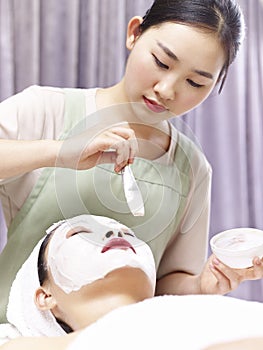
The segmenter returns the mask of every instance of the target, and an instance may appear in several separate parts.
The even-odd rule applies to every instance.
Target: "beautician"
[[[157,272],[157,294],[224,294],[236,288],[243,280],[261,278],[263,274],[263,263],[258,257],[254,258],[252,268],[240,271],[231,269],[212,256],[206,261],[207,255],[210,203],[211,168],[201,151],[188,138],[177,131],[168,120],[172,117],[182,115],[202,103],[214,89],[222,89],[230,65],[235,58],[243,36],[243,18],[239,8],[233,0],[172,0],[168,2],[156,0],[144,17],[133,17],[128,24],[126,45],[130,52],[123,80],[113,86],[103,89],[65,89],[33,86],[1,103],[0,116],[1,199],[8,228],[8,242],[0,257],[0,276],[1,290],[0,311],[1,321],[5,320],[7,297],[15,274],[47,227],[58,220],[81,214],[91,214],[111,217],[131,227],[138,237],[148,243],[154,255]],[[131,168],[142,195],[144,206],[144,216],[134,216],[125,199],[121,170],[127,165]]]

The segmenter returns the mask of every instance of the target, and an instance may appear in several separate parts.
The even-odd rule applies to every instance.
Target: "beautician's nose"
[[[160,80],[154,87],[154,90],[157,95],[159,96],[162,101],[169,100],[174,100],[176,93],[176,82],[173,80],[168,78]]]
[[[110,230],[112,231],[108,231],[105,235],[106,238],[115,237],[124,237],[124,236],[123,232],[119,231],[115,230],[117,231]]]

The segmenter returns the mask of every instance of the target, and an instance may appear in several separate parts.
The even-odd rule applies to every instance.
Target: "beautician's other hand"
[[[263,276],[263,259],[256,257],[253,260],[253,266],[249,268],[243,269],[237,269],[231,268],[224,264],[218,259],[213,255],[211,255],[208,260],[200,276],[200,288],[202,294],[225,294],[232,291],[238,287],[240,283],[246,280],[252,280],[261,279]]]
[[[107,163],[115,163],[114,171],[118,172],[124,168],[128,164],[133,163],[135,157],[138,152],[138,144],[134,132],[131,128],[124,126],[119,126],[117,127],[113,127],[98,134],[94,137],[90,137],[90,130],[87,131],[64,141],[61,146],[57,159],[56,166],[82,170],[91,168],[98,164]]]

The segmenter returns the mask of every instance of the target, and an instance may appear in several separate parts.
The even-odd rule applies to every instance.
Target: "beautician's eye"
[[[205,86],[194,82],[193,80],[189,79],[187,79],[187,82],[192,86],[196,88],[199,88]]]
[[[169,69],[169,66],[168,66],[160,61],[153,53],[152,55],[153,57],[155,62],[157,65],[159,67],[163,69]]]

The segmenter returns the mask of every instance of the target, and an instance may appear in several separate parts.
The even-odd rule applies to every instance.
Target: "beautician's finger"
[[[131,148],[130,146],[130,149],[129,164],[132,164],[134,161],[135,156],[137,155],[139,151],[138,142],[136,138],[134,137],[129,140]]]
[[[134,131],[123,127],[116,127],[107,130],[102,133],[96,137],[94,139],[87,147],[87,156],[91,159],[92,156],[96,155],[98,158],[98,163],[107,163],[105,162],[115,163],[115,171],[119,171],[129,163],[132,162],[134,157],[138,151],[138,146]],[[114,157],[112,151],[116,153]]]
[[[231,285],[230,287],[230,282],[222,272],[216,268],[213,264],[210,264],[209,267],[210,269],[217,281],[217,283],[215,287],[214,286],[215,290],[212,291],[212,293],[219,294],[224,294],[230,291]]]
[[[113,132],[117,135],[123,137],[115,144],[111,147],[115,149],[117,154],[116,158],[116,162],[115,171],[119,171],[124,168],[127,164],[129,164],[133,163],[135,157],[138,152],[138,142],[132,129],[120,128],[113,128]],[[122,138],[126,138],[125,142]]]
[[[112,148],[116,148],[113,146],[119,143],[123,141],[129,143],[129,147],[134,147],[136,146],[136,142],[129,142],[132,140],[136,140],[135,134],[133,130],[123,127],[115,127],[110,129],[109,129],[96,136],[93,140],[88,146],[88,149],[91,154],[97,153],[95,152],[100,151],[105,151]],[[136,150],[133,151],[136,152]]]
[[[231,268],[224,264],[218,259],[216,258],[217,257],[213,258],[211,263],[217,272],[217,280],[220,276],[220,283],[223,283],[223,288],[225,284],[226,281],[229,285],[228,286],[229,290],[233,290],[237,288],[241,282],[242,280],[241,276],[236,272],[236,270]]]
[[[115,151],[105,151],[107,152],[102,152],[99,157],[97,163],[98,164],[105,164],[114,163],[116,162],[116,158],[117,156]]]
[[[254,279],[259,279],[263,278],[263,259],[258,257],[254,257],[253,262],[253,273],[254,271],[253,275]]]
[[[119,171],[127,165],[129,161],[130,155],[130,144],[128,140],[124,140],[126,141],[121,141],[111,146],[116,150],[116,158],[115,167],[115,171]]]
[[[252,263],[253,261],[253,266],[249,268],[245,269],[238,270],[237,272],[241,277],[244,280],[254,280],[263,278],[263,259],[261,259],[258,257],[254,257]]]
[[[132,163],[135,156],[138,152],[138,143],[136,139],[134,131],[131,129],[123,127],[115,127],[107,131],[109,132],[104,136],[108,136],[108,140],[107,147],[116,151],[115,171],[119,171],[123,168],[129,163]],[[107,145],[105,143],[104,147]]]

